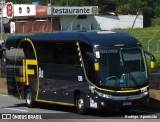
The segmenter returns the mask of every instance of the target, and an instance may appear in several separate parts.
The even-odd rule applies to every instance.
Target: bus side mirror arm
[[[86,52],[87,55],[95,61],[97,60],[93,53],[89,52]]]
[[[151,68],[155,68],[155,64],[156,60],[154,56],[154,55],[149,52],[144,50],[144,53],[148,56],[149,56],[151,61],[150,66]]]
[[[97,59],[94,55],[94,54],[90,52],[86,52],[87,55],[94,61],[94,65],[95,71],[99,71],[100,69],[99,62],[98,64]]]

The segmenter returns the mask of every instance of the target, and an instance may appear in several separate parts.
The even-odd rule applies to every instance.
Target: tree
[[[99,8],[99,13],[103,13],[114,12],[122,14],[143,14],[144,16],[144,26],[146,26],[150,25],[150,22],[151,18],[158,17],[160,17],[160,1],[158,0],[6,0],[6,2],[10,2],[10,1],[14,3],[15,4],[30,4],[34,1],[36,1],[40,2],[41,5],[48,5],[50,2],[52,6],[98,6]]]

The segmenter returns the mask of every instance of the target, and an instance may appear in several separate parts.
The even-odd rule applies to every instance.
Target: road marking
[[[4,109],[16,111],[27,112],[28,112],[30,111],[18,109],[12,108],[2,108]]]
[[[0,94],[0,96],[10,96],[8,95]]]

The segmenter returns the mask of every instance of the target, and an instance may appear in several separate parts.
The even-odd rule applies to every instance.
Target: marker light
[[[99,63],[94,63],[95,71],[99,71],[100,70],[99,65]]]

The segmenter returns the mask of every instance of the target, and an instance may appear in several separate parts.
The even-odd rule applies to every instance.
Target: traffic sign
[[[6,15],[7,13],[7,18],[10,19],[12,19],[13,15],[13,6],[12,2],[8,2],[6,6],[6,13],[7,11]]]

